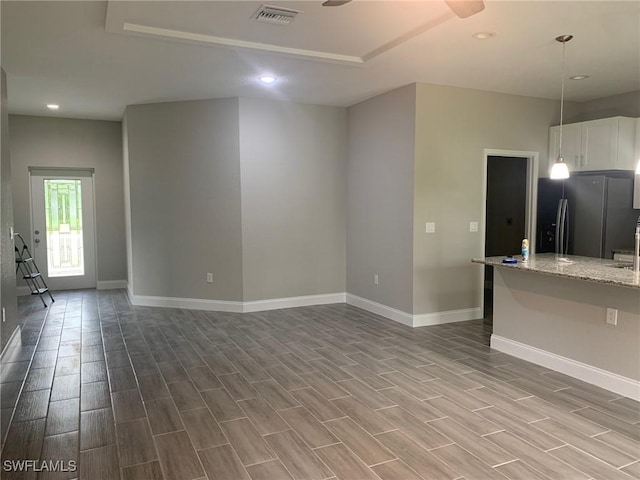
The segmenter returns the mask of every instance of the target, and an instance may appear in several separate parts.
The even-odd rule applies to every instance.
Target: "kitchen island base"
[[[505,267],[495,268],[492,348],[505,353],[557,371],[633,399],[640,401],[640,289],[630,288],[538,273]],[[607,308],[617,309],[617,326],[606,323]]]

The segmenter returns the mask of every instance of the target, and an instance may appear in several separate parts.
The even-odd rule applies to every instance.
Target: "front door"
[[[32,254],[45,281],[51,290],[96,288],[95,235],[94,212],[93,171],[37,170],[30,171],[31,177],[32,237]]]

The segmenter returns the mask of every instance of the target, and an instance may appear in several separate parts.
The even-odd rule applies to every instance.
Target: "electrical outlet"
[[[426,233],[434,233],[435,231],[435,223],[433,222],[428,222],[426,223],[426,227],[425,229]]]
[[[374,274],[374,283],[375,285],[379,285],[379,278],[378,274]]]
[[[469,224],[469,231],[472,232],[478,232],[478,228],[479,226],[478,222],[474,221],[471,221]]]
[[[207,283],[213,283],[213,273],[209,272],[206,275],[206,279]]]
[[[616,326],[617,324],[617,318],[618,310],[616,309],[611,308],[607,308],[606,315],[606,323],[612,325]]]

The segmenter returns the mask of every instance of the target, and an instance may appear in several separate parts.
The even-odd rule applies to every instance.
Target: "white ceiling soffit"
[[[280,2],[267,5],[250,1],[226,2],[188,2],[182,1],[152,2],[130,2],[108,0],[105,29],[109,33],[143,36],[202,45],[247,49],[305,58],[318,61],[359,65],[369,61],[455,17],[454,13],[442,2],[398,2],[397,7],[391,11],[383,2],[354,1],[341,7],[328,8],[315,1]],[[255,15],[263,8],[272,6],[296,12],[295,22],[263,22],[272,24],[259,25]],[[298,47],[301,37],[306,39],[307,48]],[[353,35],[354,31],[366,31],[366,35]]]

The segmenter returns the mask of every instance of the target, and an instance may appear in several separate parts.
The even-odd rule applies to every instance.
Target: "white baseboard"
[[[629,398],[640,401],[640,382],[605,370],[525,344],[493,334],[491,338],[491,348],[513,356],[554,370]]]
[[[398,322],[411,327],[418,327],[464,321],[482,318],[482,312],[480,308],[476,308],[438,312],[414,315],[370,300],[347,293],[346,298],[347,303]]]
[[[21,346],[21,326],[17,325],[7,343],[2,351],[0,355],[0,363],[3,364],[7,363],[11,363],[11,357],[14,353],[17,347]]]
[[[127,288],[128,284],[127,280],[110,280],[108,281],[97,281],[97,290],[123,289]]]
[[[482,308],[475,308],[453,310],[431,313],[414,315],[413,327],[418,327],[451,323],[479,319],[483,318]]]
[[[409,326],[413,327],[413,315],[386,305],[382,304],[352,294],[346,293],[346,303],[360,308],[403,324]]]
[[[128,292],[131,303],[136,306],[149,306],[171,308],[181,308],[199,310],[244,313],[307,306],[328,304],[345,302],[345,294],[341,293],[325,294],[294,297],[260,300],[247,302],[211,300],[186,298],[133,295],[129,287]]]
[[[180,308],[197,310],[242,313],[242,302],[199,299],[189,298],[167,297],[136,295],[132,295],[128,290],[129,298],[132,305],[137,306],[145,306],[169,308]]]
[[[97,281],[96,289],[99,290],[122,289],[126,289],[128,286],[127,280],[111,280],[107,281]],[[16,296],[26,296],[31,295],[31,291],[29,287],[25,285],[21,286],[16,286]]]
[[[242,303],[242,309],[243,313],[271,310],[307,306],[332,304],[335,303],[345,303],[346,293],[333,293],[331,294],[324,294],[303,296],[250,301]]]

